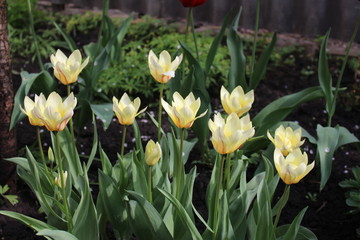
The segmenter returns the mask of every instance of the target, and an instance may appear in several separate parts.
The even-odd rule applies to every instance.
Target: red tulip
[[[184,7],[195,7],[201,5],[207,1],[205,0],[180,0],[180,1]]]

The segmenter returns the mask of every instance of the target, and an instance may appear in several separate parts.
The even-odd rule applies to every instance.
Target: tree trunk
[[[8,39],[7,16],[7,7],[6,0],[0,0],[0,184],[4,184],[8,179],[14,170],[15,169],[14,165],[4,160],[4,158],[12,157],[16,155],[16,137],[15,130],[9,131],[10,122],[13,105],[14,94],[11,73],[11,65],[10,48]]]

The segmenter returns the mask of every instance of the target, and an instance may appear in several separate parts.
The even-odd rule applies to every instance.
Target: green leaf
[[[299,226],[298,232],[296,236],[295,240],[316,240],[318,239],[314,233],[310,230],[302,226]],[[289,224],[287,225],[283,225],[277,228],[276,231],[276,235],[279,236],[283,236],[288,230],[290,226]]]
[[[71,37],[55,22],[53,22],[53,23],[56,28],[61,34],[68,45],[69,48],[72,52],[76,50],[77,48],[76,44],[75,43]]]
[[[14,195],[1,195],[8,200],[12,205],[14,205],[18,203],[18,196]]]
[[[95,115],[100,118],[104,125],[104,127],[103,125],[104,131],[108,128],[112,121],[114,114],[112,108],[113,110],[113,104],[109,103],[106,103],[102,104],[90,104],[90,106]]]
[[[290,240],[296,240],[296,236],[298,235],[299,228],[304,215],[308,207],[305,207],[295,218],[292,223],[289,227],[287,231],[283,237],[283,239]]]
[[[59,230],[44,229],[40,231],[35,235],[39,236],[50,237],[55,240],[79,240],[75,236],[70,233],[65,231]]]
[[[130,201],[128,207],[129,215],[131,218],[130,222],[136,236],[141,240],[150,240],[154,239],[169,240],[174,240],[162,219],[160,215],[152,205],[141,196],[135,192],[131,191],[127,191],[129,198],[134,201]]]
[[[192,239],[202,239],[202,238],[196,227],[194,223],[189,216],[184,208],[178,200],[173,196],[169,193],[159,188],[158,187],[158,191],[159,191],[170,201],[177,211],[177,213],[184,225],[185,224],[186,225],[192,237]]]
[[[7,216],[20,221],[29,227],[35,230],[36,231],[40,231],[44,229],[46,229],[57,230],[54,227],[36,219],[32,218],[16,212],[13,212],[4,210],[0,210],[0,214]]]
[[[261,110],[254,118],[252,122],[255,127],[256,131],[256,136],[266,134],[266,131],[290,114],[293,110],[303,103],[320,98],[324,95],[320,87],[311,87],[303,90],[299,92],[282,97],[274,101]]]
[[[132,177],[134,189],[136,192],[144,197],[146,197],[148,188],[147,180],[145,174],[144,166],[137,157],[135,151],[133,152],[132,167]]]
[[[264,50],[258,61],[255,66],[254,71],[251,76],[250,79],[249,85],[249,89],[256,89],[259,83],[263,78],[265,75],[267,69],[267,65],[277,40],[277,36],[275,32],[270,43]]]
[[[231,225],[229,213],[228,202],[226,191],[225,190],[220,200],[219,216],[218,217],[217,225],[215,229],[215,233],[214,240],[221,240],[225,239],[230,240],[235,240],[234,232],[232,227]]]
[[[91,152],[87,162],[86,172],[88,172],[95,157],[96,151],[97,153],[98,141],[98,136],[96,122],[94,115],[93,116],[93,132],[94,130],[93,137],[93,143]]]

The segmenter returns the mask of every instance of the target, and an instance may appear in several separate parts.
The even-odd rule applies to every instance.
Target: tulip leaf
[[[318,239],[314,233],[310,230],[309,229],[302,226],[299,226],[299,228],[296,237],[295,235],[295,240],[316,240]],[[284,236],[286,232],[287,232],[290,226],[291,225],[281,225],[283,226],[279,226],[276,230],[276,235],[279,236]],[[284,239],[286,238],[281,238]]]
[[[144,150],[142,145],[140,129],[138,125],[136,120],[135,120],[132,125],[133,127],[135,139],[136,148],[139,152],[139,157],[140,159],[144,159]]]
[[[53,23],[56,28],[61,34],[63,37],[65,41],[68,45],[69,48],[72,52],[76,50],[77,48],[76,44],[75,43],[71,37],[55,22],[53,22]]]
[[[134,189],[137,193],[144,197],[146,197],[147,196],[148,186],[147,180],[145,175],[145,171],[143,161],[143,159],[139,161],[134,150],[132,156],[133,156],[132,161],[132,177]]]
[[[310,87],[298,92],[282,97],[274,101],[262,109],[254,118],[252,122],[255,127],[255,132],[256,136],[266,134],[266,131],[290,114],[294,109],[303,103],[309,101],[320,98],[324,95],[320,87]]]
[[[93,118],[93,132],[94,130],[93,139],[93,143],[91,152],[87,162],[87,165],[86,172],[88,172],[95,157],[95,153],[96,154],[99,141],[98,140],[98,136],[96,122],[94,115],[93,114],[92,120]]]
[[[113,110],[113,104],[109,103],[106,103],[102,104],[90,104],[90,106],[95,115],[103,122],[103,125],[104,131],[108,128],[112,121],[114,114],[112,108]]]
[[[43,222],[33,218],[27,216],[16,212],[8,211],[4,210],[0,210],[0,214],[6,216],[7,216],[20,221],[29,227],[35,230],[36,231],[40,231],[44,229],[47,229],[56,230],[56,228]]]
[[[79,240],[75,236],[68,232],[60,230],[44,229],[40,231],[35,235],[40,236],[49,237],[54,240]]]
[[[256,64],[254,70],[251,75],[249,83],[249,89],[256,89],[259,83],[264,77],[267,69],[267,65],[277,40],[277,36],[275,32],[270,43],[264,50],[262,54]]]
[[[168,240],[174,240],[170,233],[160,215],[156,209],[147,201],[141,196],[137,193],[132,191],[126,191],[129,195],[129,199],[133,201],[128,201],[128,208],[129,216],[131,219],[130,223],[135,235],[136,235],[139,240],[153,240],[157,239]]]
[[[226,239],[231,240],[235,240],[234,232],[231,224],[230,219],[229,212],[227,194],[225,190],[219,202],[220,209],[217,223],[217,227],[215,229],[215,233],[214,240],[221,240]]]
[[[194,223],[189,216],[184,208],[181,204],[174,196],[162,189],[158,188],[158,192],[159,190],[173,205],[177,211],[177,213],[184,225],[186,225],[191,235],[192,239],[202,239],[202,238],[196,227]]]

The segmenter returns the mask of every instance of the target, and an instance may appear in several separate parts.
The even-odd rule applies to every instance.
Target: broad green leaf
[[[41,236],[48,237],[49,237],[54,240],[79,240],[75,236],[68,232],[60,230],[44,229],[40,231],[35,235]]]
[[[90,106],[95,115],[100,118],[104,125],[104,127],[103,125],[104,131],[108,128],[112,121],[114,114],[112,108],[113,110],[113,104],[109,103],[106,103],[102,104],[90,104]]]
[[[153,240],[157,239],[168,240],[174,240],[162,219],[160,215],[152,205],[141,196],[135,192],[131,191],[127,191],[129,198],[134,201],[128,202],[128,210],[131,220],[130,222],[135,234],[139,240]]]
[[[36,219],[32,218],[22,214],[15,212],[8,211],[4,210],[0,210],[0,214],[7,216],[20,221],[29,227],[35,230],[36,231],[40,231],[44,229],[46,229],[57,230],[54,227]]]
[[[132,177],[134,189],[137,193],[144,197],[148,196],[147,195],[148,186],[147,179],[145,175],[145,171],[143,161],[143,159],[139,160],[138,159],[136,155],[135,151],[133,152],[132,167]]]
[[[302,226],[299,226],[298,232],[296,236],[295,240],[316,240],[318,239],[314,233],[310,230]],[[283,236],[288,230],[290,226],[291,225],[282,225],[276,229],[276,235],[279,236]]]
[[[16,164],[20,166],[26,170],[26,171],[30,171],[30,166],[29,168],[28,160],[26,158],[20,157],[14,157],[12,158],[6,158],[5,160]]]
[[[298,235],[299,228],[304,215],[308,207],[305,207],[295,218],[289,227],[287,231],[283,237],[283,239],[290,240],[296,240],[296,236]]]
[[[230,240],[235,240],[234,232],[230,221],[229,211],[228,204],[228,200],[226,191],[225,190],[220,200],[219,206],[220,206],[219,210],[219,214],[216,228],[215,229],[215,233],[214,240],[221,240],[225,239]]]
[[[178,215],[183,223],[184,224],[188,227],[188,231],[189,231],[192,237],[192,239],[202,239],[202,238],[194,223],[189,216],[184,208],[181,204],[174,196],[167,192],[163,190],[158,188],[159,191],[172,203],[176,210]]]
[[[320,98],[324,95],[320,87],[309,87],[299,92],[282,97],[274,101],[261,110],[254,118],[252,122],[255,127],[256,133],[255,131],[256,136],[266,134],[266,131],[290,114],[292,111],[303,103]]]

